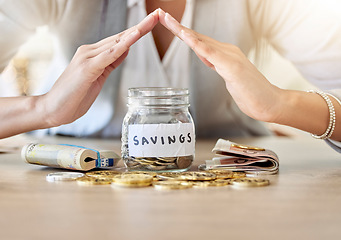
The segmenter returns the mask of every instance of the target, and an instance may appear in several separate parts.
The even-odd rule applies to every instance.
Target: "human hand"
[[[111,72],[122,63],[128,53],[130,46],[136,42],[140,38],[153,29],[158,22],[158,9],[150,14],[138,24],[118,34],[111,36],[93,44],[80,46],[74,56],[69,65],[58,79],[50,91],[44,95],[40,96],[37,102],[39,108],[46,118],[46,127],[52,127],[70,123],[77,119],[86,113],[100,92],[106,80]]]
[[[209,37],[196,32],[183,26],[170,15],[159,9],[159,21],[175,35],[184,41],[193,50],[203,63],[217,72],[225,81],[227,89],[241,110],[249,116],[255,119],[265,121],[272,121],[280,115],[279,98],[284,95],[284,91],[276,87],[269,82],[246,57],[239,48],[231,44],[217,41]]]

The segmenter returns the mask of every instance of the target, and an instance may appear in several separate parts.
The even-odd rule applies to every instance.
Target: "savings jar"
[[[128,111],[124,119],[122,127],[122,158],[129,171],[145,171],[168,172],[185,171],[189,169],[194,159],[195,145],[195,129],[192,117],[189,112],[189,93],[188,89],[176,88],[132,88],[128,90]]]

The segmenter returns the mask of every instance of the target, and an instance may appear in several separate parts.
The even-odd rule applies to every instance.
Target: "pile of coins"
[[[192,163],[193,159],[193,156],[185,156],[181,157],[148,157],[150,158],[144,157],[146,158],[131,157],[126,163],[130,168],[139,169],[144,169],[152,171],[159,171],[171,169],[186,169],[190,167]]]
[[[133,172],[127,172],[111,171],[95,171],[86,173],[81,176],[75,177],[75,173],[69,172],[59,173],[51,173],[47,176],[47,180],[50,182],[54,174],[58,176],[54,181],[74,180],[81,185],[110,185],[114,187],[134,188],[147,187],[153,186],[156,189],[164,189],[168,190],[175,189],[199,188],[214,187],[218,187],[230,185],[233,187],[237,187],[241,188],[246,187],[255,187],[266,186],[270,184],[270,181],[266,179],[246,177],[246,174],[242,172],[234,172],[226,170],[214,170],[194,172],[166,172],[162,173],[137,171]]]

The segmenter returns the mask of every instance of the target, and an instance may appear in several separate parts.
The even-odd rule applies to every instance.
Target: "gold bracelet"
[[[326,139],[331,137],[334,131],[336,122],[336,115],[333,103],[332,102],[326,93],[323,92],[318,90],[310,90],[307,92],[315,93],[321,96],[326,102],[328,106],[329,110],[329,124],[325,132],[321,135],[312,134],[311,133],[312,137],[319,139]]]

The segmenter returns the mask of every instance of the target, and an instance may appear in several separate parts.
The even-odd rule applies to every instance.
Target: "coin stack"
[[[139,169],[144,170],[144,169],[152,171],[159,171],[175,169],[186,169],[190,167],[193,161],[193,156],[184,156],[180,157],[148,157],[150,158],[145,157],[143,158],[133,157],[132,156],[130,160],[126,162],[129,167],[134,169],[137,170]]]
[[[111,171],[97,171],[89,172],[75,179],[75,174],[71,172],[56,173],[52,173],[47,176],[48,181],[52,180],[54,174],[59,177],[55,180],[61,181],[65,180],[67,181],[74,180],[81,185],[112,185],[113,187],[134,188],[148,187],[152,186],[156,189],[165,190],[195,188],[218,187],[230,185],[235,188],[255,187],[266,186],[270,184],[270,180],[259,178],[247,177],[245,172],[234,172],[227,170],[213,170],[205,171],[183,172],[162,172],[164,173],[138,171],[132,172],[127,172]]]

